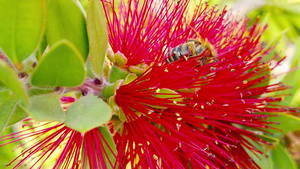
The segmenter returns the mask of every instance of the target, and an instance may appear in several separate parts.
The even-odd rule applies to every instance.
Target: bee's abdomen
[[[175,47],[168,52],[166,56],[167,57],[166,61],[167,63],[171,63],[178,60],[183,56],[187,56],[192,55],[193,48],[193,44],[190,44],[190,42],[186,43],[184,43]]]

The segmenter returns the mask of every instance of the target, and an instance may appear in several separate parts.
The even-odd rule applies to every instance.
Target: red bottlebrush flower
[[[25,122],[28,122],[22,127],[28,127],[30,128],[23,131],[0,137],[0,142],[9,140],[13,140],[1,145],[0,146],[1,147],[11,143],[23,140],[28,141],[18,147],[26,147],[19,156],[14,159],[8,166],[17,161],[17,163],[13,168],[19,168],[22,164],[27,165],[31,162],[32,166],[29,168],[41,168],[48,159],[56,156],[54,152],[61,148],[61,152],[54,165],[53,168],[84,168],[88,164],[90,168],[94,169],[103,168],[107,168],[105,160],[109,159],[108,156],[108,151],[116,156],[110,146],[104,138],[99,128],[96,128],[88,132],[83,135],[79,132],[69,128],[62,124],[57,124],[57,122],[52,122],[37,124],[30,119],[26,119]],[[62,104],[67,104],[63,109],[67,109],[68,105],[76,100],[71,97],[62,97],[61,100]],[[111,166],[115,166],[115,161],[108,160]],[[25,140],[29,138],[29,141]]]
[[[225,20],[226,9],[219,13],[217,7],[210,8],[204,3],[195,9],[191,20],[187,19],[191,15],[187,9],[187,1],[175,3],[170,8],[171,1],[163,1],[162,11],[174,11],[176,17],[155,15],[156,18],[170,18],[172,19],[150,20],[146,26],[143,18],[152,17],[156,9],[150,5],[146,13],[144,8],[139,8],[139,1],[129,1],[126,6],[122,1],[118,12],[115,8],[114,1],[106,3],[113,9],[111,17],[107,16],[109,25],[110,41],[114,52],[120,51],[127,57],[129,65],[134,65],[144,61],[153,61],[151,67],[129,84],[121,86],[116,92],[115,101],[126,118],[124,125],[115,136],[118,153],[118,160],[124,165],[130,165],[134,168],[260,168],[246,152],[246,148],[254,153],[264,154],[248,141],[248,139],[260,144],[268,144],[257,136],[256,131],[270,133],[265,129],[270,128],[267,118],[279,112],[288,112],[294,110],[275,104],[283,99],[281,95],[268,96],[267,94],[286,89],[281,83],[269,84],[269,80],[273,77],[270,73],[280,62],[275,65],[271,65],[271,61],[277,61],[276,56],[267,61],[263,61],[264,56],[272,49],[264,49],[260,37],[266,27],[261,27],[255,22],[251,29],[247,27],[247,19],[241,22]],[[183,52],[187,41],[191,39],[202,39],[201,43],[203,51],[190,57],[193,50],[189,49],[187,54]],[[166,63],[166,58],[174,57],[172,62]],[[149,6],[149,2],[145,1],[141,6]],[[157,38],[164,35],[164,43]],[[173,23],[171,28],[161,26]],[[175,52],[183,53],[178,59]],[[166,55],[167,51],[171,51],[170,55]],[[158,46],[155,40],[159,40]],[[116,16],[120,12],[120,17]]]

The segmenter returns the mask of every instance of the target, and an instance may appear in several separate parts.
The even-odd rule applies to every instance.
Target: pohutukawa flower
[[[124,123],[115,136],[118,153],[118,160],[125,165],[130,164],[132,168],[243,168],[259,168],[246,151],[263,154],[249,140],[259,144],[269,144],[257,135],[256,131],[270,133],[266,130],[272,122],[268,122],[268,117],[277,116],[277,112],[291,112],[295,110],[275,104],[283,99],[281,95],[269,97],[268,93],[288,89],[280,83],[269,84],[270,79],[274,77],[271,72],[281,61],[275,56],[269,60],[263,60],[272,48],[264,48],[260,38],[266,27],[258,26],[258,19],[249,29],[247,18],[241,21],[225,20],[226,10],[220,11],[217,6],[211,8],[206,4],[199,4],[192,13],[189,9],[189,1],[162,1],[162,5],[156,6],[157,4],[147,1],[141,3],[137,1],[122,2],[118,10],[114,5],[114,1],[104,2],[106,9],[110,43],[114,52],[122,53],[128,61],[127,66],[138,66],[142,63],[150,64],[149,68],[139,76],[119,87],[112,101],[119,108],[115,109],[120,118]],[[276,61],[277,65],[271,65],[271,61]],[[112,16],[109,16],[109,11],[112,7]]]
[[[61,146],[62,151],[53,168],[83,168],[87,165],[91,168],[152,168],[213,168],[260,168],[251,158],[248,152],[259,154],[264,154],[252,144],[256,143],[261,145],[269,143],[261,139],[257,133],[271,133],[267,128],[277,129],[270,126],[273,122],[268,122],[268,117],[275,116],[279,113],[292,112],[297,110],[287,107],[278,105],[284,95],[277,95],[273,93],[288,88],[280,83],[269,84],[271,79],[276,76],[270,72],[282,62],[275,56],[268,60],[264,58],[273,48],[264,48],[260,38],[267,26],[261,27],[257,21],[249,28],[247,19],[236,21],[230,17],[225,9],[219,11],[218,6],[210,7],[205,3],[196,5],[188,0],[178,1],[171,0],[149,1],[130,0],[126,1],[122,0],[118,4],[113,0],[101,0],[105,13],[110,47],[112,51],[108,50],[107,57],[111,62],[107,61],[102,78],[94,80],[88,79],[80,86],[65,91],[81,90],[81,97],[92,94],[107,102],[113,111],[113,115],[108,124],[116,146],[117,152],[113,149],[112,140],[108,140],[99,126],[83,134],[62,123],[49,122],[25,131],[1,137],[0,141],[14,139],[12,143],[29,137],[33,143],[15,160],[22,160],[14,168],[33,160],[33,167],[40,166]],[[72,97],[62,96],[61,100],[64,111],[76,100]],[[25,125],[30,127],[32,122]],[[274,66],[271,62],[277,62]]]

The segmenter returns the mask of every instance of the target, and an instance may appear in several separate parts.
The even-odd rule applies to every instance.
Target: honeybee
[[[191,27],[192,30],[197,34],[197,38],[195,39],[190,39],[185,43],[179,45],[173,48],[167,53],[166,58],[167,56],[166,62],[169,63],[175,62],[183,57],[187,60],[187,59],[203,54],[202,56],[196,59],[198,64],[201,66],[218,61],[218,55],[214,47],[208,40],[208,39],[203,40],[201,36],[196,30]]]

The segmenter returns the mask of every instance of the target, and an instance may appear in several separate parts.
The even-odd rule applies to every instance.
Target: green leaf
[[[44,88],[34,87],[35,86],[31,87],[28,91],[28,93],[30,97],[40,95],[46,94],[54,92],[54,88],[52,87],[46,87]]]
[[[255,162],[262,168],[260,169],[271,169],[273,168],[271,160],[271,158],[269,158],[264,155],[257,153],[256,155],[251,152],[249,151],[251,150],[246,149],[246,150],[249,155],[253,160]],[[267,154],[266,150],[264,148],[253,141],[249,139],[247,139],[250,143],[254,145],[255,149],[256,148],[265,154]]]
[[[293,57],[293,62],[291,66],[293,68],[297,68],[297,69],[287,74],[282,81],[284,85],[285,84],[291,86],[291,88],[287,90],[283,91],[276,92],[276,95],[289,94],[295,94],[297,89],[299,89],[300,83],[299,79],[300,75],[300,57],[299,59],[300,53],[300,39],[299,37],[295,47],[296,50]],[[286,96],[282,102],[279,103],[282,105],[289,105],[293,98],[292,96]],[[299,78],[294,78],[297,77]]]
[[[81,97],[81,98],[71,105],[67,111],[67,121],[66,119],[65,125],[73,129],[82,133],[85,133],[93,128],[105,125],[110,119],[112,115],[112,111],[110,107],[102,100],[92,95],[88,95],[88,96]]]
[[[51,50],[47,53],[43,57],[38,64],[36,68],[31,77],[31,81],[32,85],[39,86],[63,86],[70,87],[80,85],[84,81],[85,73],[84,62],[80,54],[71,43],[65,40],[62,40],[53,46]]]
[[[17,97],[21,99],[23,103],[28,105],[29,103],[29,99],[27,93],[26,93],[24,85],[19,81],[18,76],[10,66],[5,62],[1,60],[0,61],[0,82],[1,82],[13,92]]]
[[[258,135],[258,137],[263,139],[263,140],[268,142],[271,143],[278,143],[280,140],[277,138],[272,137],[267,135]]]
[[[116,145],[115,144],[112,135],[107,126],[103,127],[99,127],[100,130],[105,140],[105,142],[101,137],[101,140],[103,144],[105,150],[108,156],[108,160],[106,155],[105,157],[106,167],[110,169],[112,169],[111,165],[110,165],[109,161],[113,164],[115,164],[116,160],[115,155],[117,155]],[[112,150],[113,152],[110,151]],[[108,147],[107,145],[108,143]]]
[[[46,49],[48,45],[46,37],[46,36],[45,34],[38,48],[38,50],[37,50],[35,55],[37,60],[40,60]]]
[[[5,127],[10,126],[22,120],[28,116],[27,112],[23,109],[19,101],[17,101],[17,99],[7,87],[3,86],[4,85],[0,83],[0,105],[3,104],[11,104],[16,103],[9,116],[10,116],[7,120],[8,120],[8,124],[7,121],[3,122],[4,121],[0,122],[0,125],[3,125],[5,122]],[[8,111],[4,111],[6,112],[0,113],[2,117],[3,118],[5,119],[4,115],[8,113]],[[9,100],[5,101],[5,97],[6,98],[8,97]],[[0,108],[1,109],[0,112],[2,109]]]
[[[11,91],[7,90],[6,91],[0,92],[0,133],[3,132],[3,131],[8,124],[10,118],[13,113],[13,112],[18,100],[17,98],[12,96],[11,93]]]
[[[90,52],[91,60],[93,68],[96,74],[100,77],[101,77],[103,64],[105,59],[106,51],[108,43],[108,38],[106,24],[105,14],[102,7],[101,2],[98,0],[91,0],[88,8],[87,15],[87,28],[89,40]]]
[[[42,39],[46,25],[46,7],[45,0],[0,0],[0,46],[13,63],[17,63],[18,65],[35,51]],[[17,66],[20,70],[22,68]]]
[[[127,71],[120,68],[116,66],[112,66],[111,71],[110,69],[109,82],[112,83],[116,82],[116,81],[121,79],[125,79],[129,73]]]
[[[282,130],[282,131],[283,132],[272,129],[269,129],[267,130],[273,133],[279,133],[280,135],[284,135],[289,132],[296,131],[294,130],[299,130],[300,126],[300,118],[298,118],[294,116],[282,113],[278,113],[279,116],[269,117],[268,121],[271,122],[275,122],[275,123],[279,122],[281,124],[269,124],[270,127],[273,127]]]
[[[277,145],[276,149],[275,149],[271,151],[271,155],[272,161],[274,165],[273,169],[297,169],[297,167],[295,163],[292,158],[291,158],[286,150],[281,145]]]
[[[52,46],[63,39],[66,39],[72,43],[79,51],[84,60],[86,60],[89,52],[88,39],[86,28],[86,23],[84,15],[81,10],[76,1],[72,0],[51,0],[49,3],[47,15],[47,27],[46,31],[47,41],[51,47]]]
[[[59,95],[54,93],[50,93],[50,94],[41,95],[32,97],[30,98],[31,104],[29,108],[27,109],[29,110],[28,113],[34,119],[38,121],[55,121],[64,122],[66,119],[66,114],[63,110],[60,104]]]
[[[11,116],[7,125],[8,126],[10,126],[26,118],[27,116],[28,118],[28,115],[25,109],[19,104],[17,104]]]

